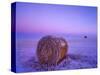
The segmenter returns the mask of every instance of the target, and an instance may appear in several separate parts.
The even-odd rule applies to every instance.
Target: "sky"
[[[47,4],[31,3],[27,3],[17,2],[16,5],[16,29],[18,33],[37,34],[59,34],[57,33],[66,34],[96,34],[97,32],[97,8],[95,7],[79,6],[67,5],[63,5]]]

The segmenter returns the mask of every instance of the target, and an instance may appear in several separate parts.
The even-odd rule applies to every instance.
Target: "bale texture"
[[[40,63],[41,64],[46,64],[50,66],[51,65],[56,65],[60,63],[67,55],[68,50],[68,46],[67,41],[63,38],[50,36],[46,36],[42,38],[41,38],[38,43],[37,50],[37,56]]]

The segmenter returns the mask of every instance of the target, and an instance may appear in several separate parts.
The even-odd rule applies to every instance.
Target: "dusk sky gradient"
[[[16,5],[16,26],[17,26],[16,28],[17,32],[24,33],[33,33],[31,34],[38,33],[36,34],[41,33],[46,34],[61,33],[65,34],[69,33],[74,34],[80,34],[84,33],[83,34],[87,33],[92,34],[96,34],[97,32],[97,8],[95,7],[79,6],[63,5],[46,4],[32,3],[22,3],[18,2]]]

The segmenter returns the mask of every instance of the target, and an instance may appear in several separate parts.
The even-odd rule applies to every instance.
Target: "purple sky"
[[[60,5],[43,4],[29,3],[23,3],[17,2],[16,5],[16,24],[17,32],[28,33],[34,33],[32,34],[37,33],[37,34],[40,33],[51,34],[56,33],[54,34],[58,33],[62,33],[67,34],[67,33],[76,34],[80,34],[84,33],[95,34],[97,33],[97,8],[95,7],[78,6],[74,6]]]

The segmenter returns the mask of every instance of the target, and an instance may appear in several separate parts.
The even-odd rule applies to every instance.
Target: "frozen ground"
[[[50,70],[48,71],[57,70],[66,70],[81,69],[92,68],[96,68],[97,66],[97,41],[95,37],[89,37],[86,39],[82,37],[76,37],[72,38],[74,37],[70,38],[71,37],[65,39],[67,40],[69,45],[68,52],[68,60],[67,58],[63,60],[60,64],[55,67],[54,66],[50,67],[45,66],[47,65],[41,66],[39,63],[37,59],[36,52],[37,43],[40,38],[36,39],[33,40],[33,38],[31,39],[22,38],[20,39],[16,39],[18,40],[17,43],[17,49],[16,54],[17,56],[16,61],[17,65],[16,63],[17,72],[27,72],[36,71],[34,72],[39,71],[46,71]]]
[[[81,69],[92,68],[96,68],[96,64],[97,64],[96,60],[91,59],[92,57],[85,56],[77,55],[70,54],[68,60],[67,58],[63,60],[60,64],[55,67],[55,66],[48,67],[45,65],[41,66],[38,62],[39,61],[36,61],[34,57],[28,61],[23,64],[25,67],[22,68],[27,68],[26,71],[26,72],[29,71],[29,72],[32,71],[46,71],[59,70],[63,70],[76,69]]]

